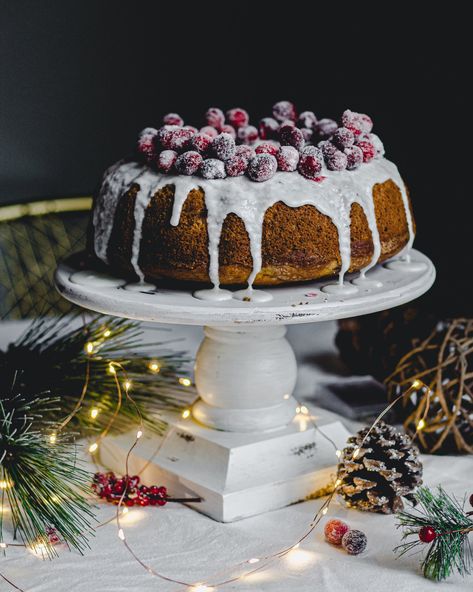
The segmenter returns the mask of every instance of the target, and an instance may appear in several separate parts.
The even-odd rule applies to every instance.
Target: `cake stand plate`
[[[327,473],[333,466],[333,452],[291,394],[298,376],[294,352],[285,337],[285,325],[339,319],[387,309],[414,299],[429,289],[435,278],[435,269],[431,261],[420,252],[412,250],[409,261],[398,259],[373,268],[364,280],[358,276],[346,276],[344,291],[331,294],[330,280],[264,289],[272,299],[258,303],[233,299],[217,302],[204,301],[194,297],[191,291],[135,284],[91,270],[79,270],[64,262],[57,268],[55,279],[57,288],[64,297],[78,305],[106,314],[161,323],[204,325],[205,336],[196,355],[195,380],[199,398],[192,408],[192,417],[186,420],[170,418],[170,431],[158,451],[155,441],[143,439],[130,460],[133,471],[146,464],[146,480],[168,484],[176,494],[189,494],[202,496],[203,502],[195,505],[196,509],[220,521],[231,521],[302,500],[327,482]],[[101,457],[112,467],[122,471],[129,438],[110,438],[104,444]],[[322,428],[341,448],[348,434],[340,422],[332,422]],[[151,461],[147,463],[153,448],[155,453]]]

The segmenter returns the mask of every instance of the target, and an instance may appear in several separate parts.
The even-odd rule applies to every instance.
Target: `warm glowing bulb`
[[[336,450],[335,454],[339,459],[342,455],[342,451],[340,450]]]
[[[360,449],[359,448],[355,448],[353,452],[352,457],[353,459],[357,458],[360,452]]]
[[[0,542],[0,548],[4,549],[7,548],[7,544],[3,542]]]
[[[139,439],[142,437],[143,433],[143,431],[142,430],[138,430],[136,434],[136,438]]]
[[[258,558],[252,558],[248,560],[248,563],[251,564],[255,564],[259,562],[261,560]]]
[[[191,411],[188,409],[187,409],[182,412],[182,418],[185,419],[189,418],[191,414]]]
[[[288,400],[290,398],[290,394],[284,394],[283,397],[283,399]]]
[[[426,424],[425,423],[424,419],[420,419],[418,423],[417,424],[417,430],[421,430],[424,429]]]
[[[128,507],[124,507],[122,511],[122,514],[127,514],[129,512],[129,508]]]
[[[49,437],[49,441],[51,444],[55,444],[57,440],[57,436],[56,433],[52,433]]]
[[[192,382],[189,378],[185,377],[181,377],[180,379],[179,377],[179,383],[182,385],[187,387],[191,385],[192,383]]]
[[[116,371],[114,366],[111,362],[109,365],[109,372],[112,374],[116,374]]]
[[[196,585],[191,587],[190,590],[192,592],[209,592],[213,589],[203,584],[198,584]]]
[[[120,528],[118,531],[118,537],[123,541],[125,541],[125,535],[123,529]]]
[[[420,380],[416,379],[412,384],[411,388],[418,390],[423,386],[423,384]]]
[[[126,381],[124,384],[126,390],[128,391],[131,387],[131,381]]]
[[[87,353],[89,354],[93,353],[94,346],[93,345],[91,342],[88,342],[85,347]]]
[[[107,338],[111,336],[111,331],[107,329],[104,333],[105,334],[103,334],[105,338]]]
[[[300,543],[296,543],[298,544],[293,545],[292,549],[298,549],[300,547]]]
[[[98,418],[97,417],[99,413],[99,409],[97,408],[92,408],[90,412],[90,415],[92,419]]]
[[[160,368],[159,364],[156,362],[152,362],[149,364],[149,368],[152,372],[157,373],[159,372]]]
[[[302,413],[301,412],[301,407],[297,406],[296,409],[296,414]]]
[[[324,507],[322,511],[322,515],[326,515],[328,511],[328,507]]]
[[[303,414],[307,415],[309,413],[309,409],[305,406],[301,406],[300,408],[300,412]]]
[[[89,451],[90,453],[94,453],[98,448],[98,444],[96,442],[94,443],[89,447]]]
[[[9,486],[9,482],[5,480],[1,480],[0,483],[0,489],[7,489]]]
[[[337,479],[335,482],[335,488],[339,487],[341,485],[342,481],[341,479]]]

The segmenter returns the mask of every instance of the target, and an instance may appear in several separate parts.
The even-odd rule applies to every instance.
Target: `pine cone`
[[[399,512],[403,507],[402,496],[408,497],[415,488],[422,483],[422,465],[419,459],[419,451],[412,443],[409,437],[383,422],[379,422],[372,431],[362,446],[362,441],[369,428],[364,428],[348,439],[347,446],[343,451],[338,468],[338,477],[341,481],[339,492],[345,500],[348,506],[357,508],[361,510],[385,513]],[[355,448],[360,448],[356,458],[352,458]]]

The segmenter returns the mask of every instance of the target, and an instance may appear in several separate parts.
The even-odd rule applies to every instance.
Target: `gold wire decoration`
[[[389,396],[392,401],[397,392],[416,379],[426,383],[432,392],[432,401],[427,413],[422,419],[423,409],[423,399],[419,399],[415,393],[403,402],[403,423],[406,431],[412,432],[414,427],[422,420],[422,429],[417,442],[423,451],[430,453],[473,453],[473,319],[458,318],[444,323],[440,323],[424,341],[401,358],[394,372],[386,380]]]

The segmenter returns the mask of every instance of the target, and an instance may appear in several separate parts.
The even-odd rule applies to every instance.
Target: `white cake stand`
[[[320,469],[333,466],[333,450],[327,449],[310,422],[298,412],[298,404],[292,395],[297,375],[295,355],[285,336],[287,324],[325,321],[370,313],[400,305],[416,298],[428,290],[435,280],[435,267],[425,255],[413,249],[409,263],[399,260],[372,268],[364,285],[357,276],[345,278],[349,287],[356,285],[358,291],[344,295],[323,292],[328,280],[266,289],[273,296],[271,301],[255,304],[234,299],[215,303],[199,300],[186,290],[145,287],[93,271],[79,271],[63,263],[57,268],[55,279],[57,288],[64,297],[78,305],[102,313],[146,321],[177,324],[204,325],[205,336],[198,351],[195,366],[195,383],[200,398],[193,406],[191,420],[173,420],[174,429],[151,464],[159,473],[160,480],[182,491],[200,495],[205,500],[195,508],[220,521],[231,521],[299,501],[312,493],[320,481]],[[327,428],[339,446],[343,446],[346,432],[338,422]],[[126,445],[118,439],[110,455],[122,466]]]

